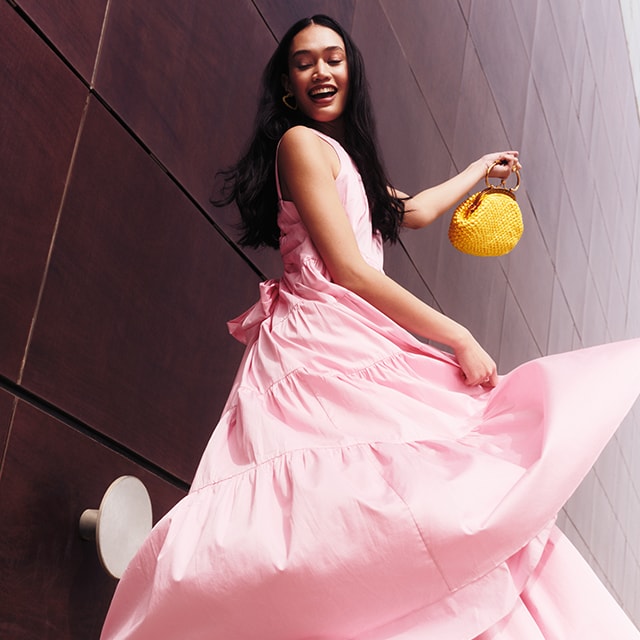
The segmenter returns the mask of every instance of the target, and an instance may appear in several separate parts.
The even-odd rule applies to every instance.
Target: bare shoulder
[[[279,152],[279,165],[281,169],[285,169],[292,164],[298,167],[303,164],[310,168],[314,166],[317,170],[330,169],[334,177],[338,174],[340,167],[339,159],[334,149],[314,131],[310,128],[302,125],[298,125],[286,131],[281,138]]]
[[[287,130],[283,135],[279,146],[288,148],[295,147],[308,147],[309,145],[319,147],[322,141],[319,135],[312,129],[303,125],[297,125]]]

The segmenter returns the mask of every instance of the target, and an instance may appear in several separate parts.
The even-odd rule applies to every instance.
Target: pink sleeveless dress
[[[231,334],[248,345],[225,409],[202,458],[190,492],[156,526],[119,583],[103,631],[102,640],[282,640],[513,639],[640,640],[639,633],[553,522],[557,513],[575,489],[640,393],[640,341],[630,341],[534,360],[505,375],[493,391],[464,386],[456,359],[419,341],[359,296],[333,283],[292,202],[280,201],[279,219],[284,276],[261,284],[260,301],[230,325]],[[370,265],[382,270],[382,242],[372,231],[366,196],[359,173],[339,143],[319,134],[336,151],[342,167],[335,183],[363,256]]]

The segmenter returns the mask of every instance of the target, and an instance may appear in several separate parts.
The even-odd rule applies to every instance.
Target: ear
[[[283,73],[281,77],[281,82],[285,92],[291,92],[291,86],[288,75]]]

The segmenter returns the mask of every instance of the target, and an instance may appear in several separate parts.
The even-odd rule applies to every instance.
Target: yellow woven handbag
[[[498,187],[489,183],[489,173],[499,163],[495,162],[488,168],[485,177],[487,188],[469,197],[457,207],[452,217],[448,233],[451,244],[462,253],[478,256],[499,256],[510,252],[517,244],[523,232],[523,224],[521,212],[515,197],[515,191],[520,187],[520,172],[515,170],[517,182],[513,188],[507,188],[503,179]]]

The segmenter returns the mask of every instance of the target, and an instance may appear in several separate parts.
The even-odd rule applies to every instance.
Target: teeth
[[[336,93],[336,90],[331,88],[321,88],[313,90],[310,93],[311,96],[316,97],[316,96],[329,95]]]

